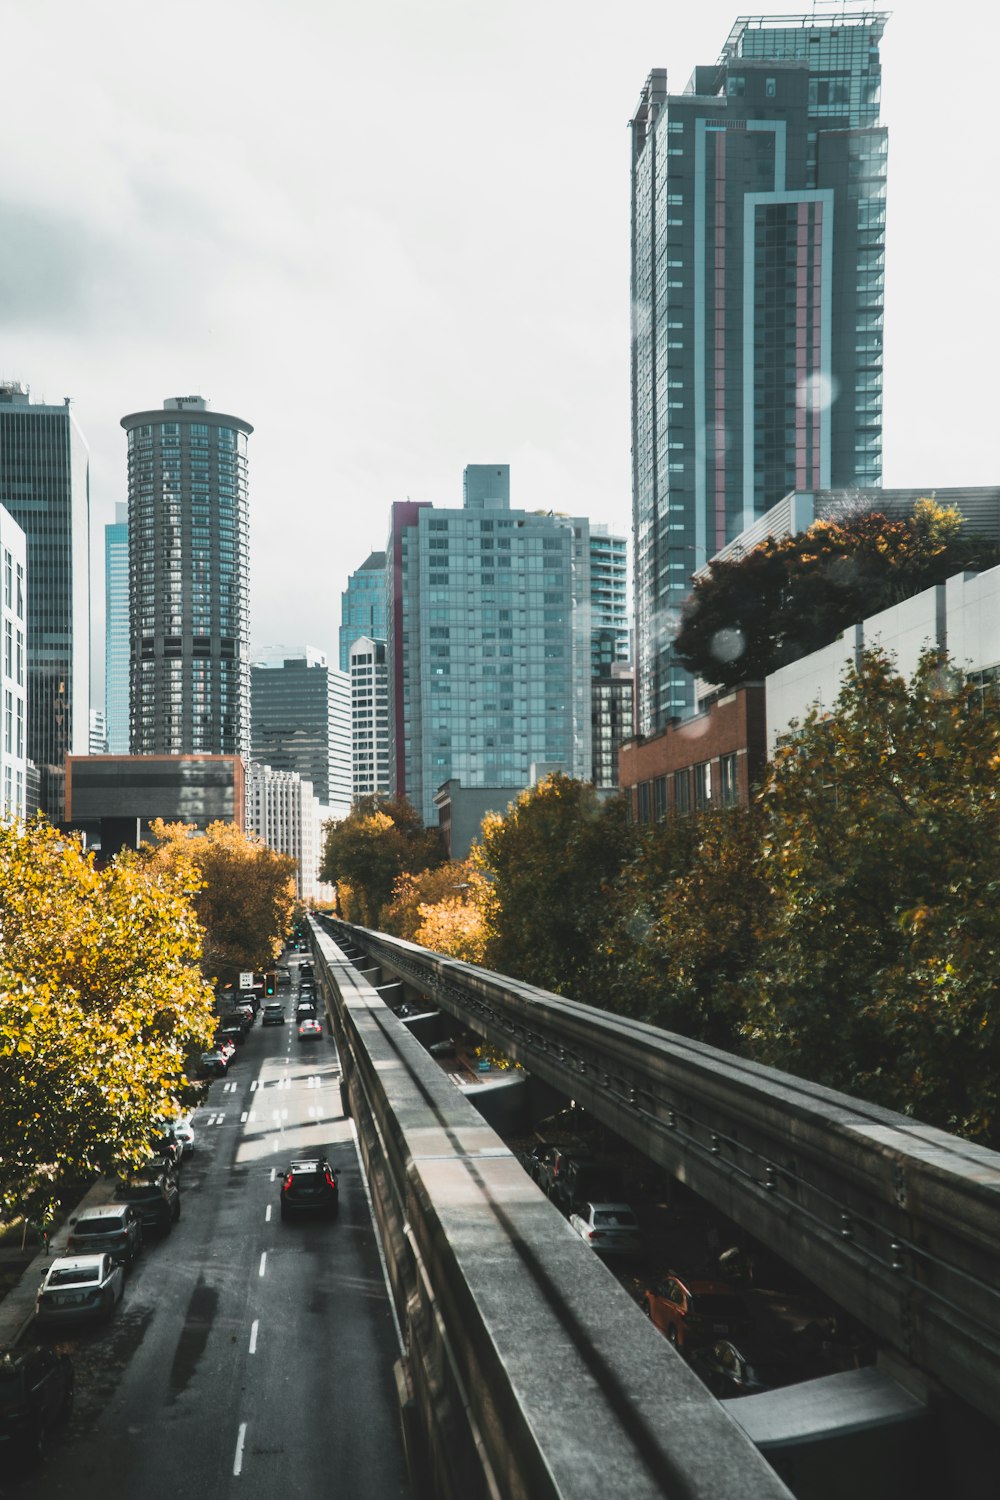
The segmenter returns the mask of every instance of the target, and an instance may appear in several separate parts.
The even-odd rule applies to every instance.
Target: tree
[[[204,929],[203,971],[213,978],[231,980],[242,970],[264,970],[280,955],[286,935],[291,929],[295,908],[295,860],[272,850],[258,838],[224,822],[213,823],[202,833],[188,825],[157,820],[150,827],[156,844],[148,856],[154,863],[173,869],[195,889],[195,910]]]
[[[320,877],[334,884],[347,883],[351,896],[351,920],[372,928],[381,925],[383,909],[390,903],[396,881],[402,875],[433,868],[442,862],[444,855],[438,831],[426,829],[407,799],[375,795],[361,799],[345,818],[328,824]]]
[[[988,1140],[996,1136],[1000,947],[1000,701],[965,680],[936,653],[926,653],[909,684],[883,652],[873,651],[847,673],[836,707],[829,717],[814,710],[778,750],[761,800],[765,821],[763,860],[773,899],[753,974],[748,978],[744,1034],[758,1059],[912,1114],[945,1129]]]
[[[1000,547],[966,532],[961,512],[927,499],[918,501],[911,516],[895,520],[875,511],[821,520],[795,536],[768,539],[742,557],[712,561],[685,601],[675,647],[678,659],[693,672],[725,687],[761,679],[777,668],[825,646],[850,625],[966,569],[995,565],[1000,559]]]
[[[486,938],[485,912],[489,899],[489,889],[481,872],[471,858],[464,861],[449,861],[433,869],[400,876],[396,881],[391,902],[383,910],[382,919],[385,930],[441,953],[473,963],[482,963]]]
[[[604,999],[592,992],[591,980],[601,948],[613,940],[611,891],[634,847],[634,834],[627,822],[624,800],[618,797],[602,802],[593,786],[557,773],[521,793],[505,815],[491,814],[484,820],[480,844],[473,849],[476,862],[490,885],[485,962],[491,968],[573,998],[604,1005]]]
[[[185,1082],[185,1063],[192,1050],[208,1045],[213,1033],[212,997],[197,968],[202,936],[183,878],[176,872],[126,854],[101,871],[75,838],[40,823],[0,825],[0,1201],[24,1203],[43,1181],[70,1174],[87,1175],[144,1159],[155,1119],[169,1110]]]

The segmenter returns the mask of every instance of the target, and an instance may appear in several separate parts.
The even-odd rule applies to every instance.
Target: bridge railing
[[[371,930],[327,923],[343,942],[356,944],[387,978],[397,978],[589,1112],[793,1263],[915,1367],[994,1421],[1000,1409],[1000,1155],[900,1115],[668,1032],[583,1005]]]
[[[340,1048],[345,1102],[356,1124],[406,1350],[399,1369],[409,1450],[420,1487],[441,1500],[606,1500],[609,1495],[628,1495],[630,1500],[713,1500],[738,1493],[745,1500],[789,1500],[789,1492],[752,1443],[639,1311],[628,1294],[525,1175],[517,1161],[328,935],[313,926],[317,976]]]

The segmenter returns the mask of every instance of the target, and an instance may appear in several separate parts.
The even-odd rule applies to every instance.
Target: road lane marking
[[[251,1091],[255,1091],[258,1087],[258,1080],[251,1080],[250,1089]]]
[[[272,1167],[270,1174],[270,1181],[273,1182],[276,1180],[277,1169]]]
[[[213,1123],[217,1125],[221,1125],[225,1118],[224,1114],[220,1113],[216,1118]]]
[[[251,1327],[250,1339],[248,1352],[253,1355],[256,1351],[259,1320],[254,1320]]]
[[[261,1255],[259,1270],[258,1275],[262,1278],[265,1274],[267,1253],[265,1250]]]
[[[239,1428],[234,1462],[233,1473],[234,1477],[238,1477],[241,1473],[243,1457],[243,1452],[247,1423],[242,1423]]]
[[[272,1214],[272,1206],[268,1205],[266,1208],[265,1218],[265,1222],[270,1222]]]
[[[241,1123],[246,1123],[248,1119],[249,1112],[244,1110],[241,1114]]]

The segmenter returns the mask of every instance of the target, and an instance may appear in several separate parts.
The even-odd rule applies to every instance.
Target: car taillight
[[[289,1189],[293,1180],[293,1173],[288,1173],[283,1183],[283,1190]]]
[[[326,1181],[328,1185],[334,1188],[336,1187],[336,1182],[334,1178],[330,1172],[326,1172],[325,1175]]]

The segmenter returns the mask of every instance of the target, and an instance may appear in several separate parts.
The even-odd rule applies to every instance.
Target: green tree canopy
[[[884,653],[873,651],[847,673],[836,707],[828,716],[814,710],[778,750],[761,800],[765,820],[764,869],[773,897],[753,971],[748,976],[744,1034],[758,1059],[869,1098],[961,1134],[988,1138],[997,1130],[1000,953],[1000,701],[967,681],[935,653],[926,654],[909,684]]]
[[[442,863],[445,854],[437,830],[426,829],[416,811],[406,798],[375,795],[361,799],[344,819],[328,824],[320,875],[323,880],[350,887],[353,905],[348,918],[367,926],[379,926],[383,909],[391,901],[396,880],[402,875],[430,869]]]
[[[760,679],[780,667],[830,643],[843,629],[964,569],[994,566],[1000,559],[1000,547],[967,533],[961,513],[926,499],[918,501],[911,516],[893,520],[878,512],[818,521],[794,537],[769,538],[742,557],[712,561],[685,602],[675,645],[677,657],[689,670],[725,687]]]
[[[154,1120],[168,1110],[185,1083],[185,1063],[192,1049],[207,1045],[213,1033],[212,997],[197,968],[202,936],[183,876],[132,854],[99,871],[77,841],[43,823],[0,825],[0,1202],[25,1203],[43,1180],[70,1173],[88,1174],[144,1159]]]

